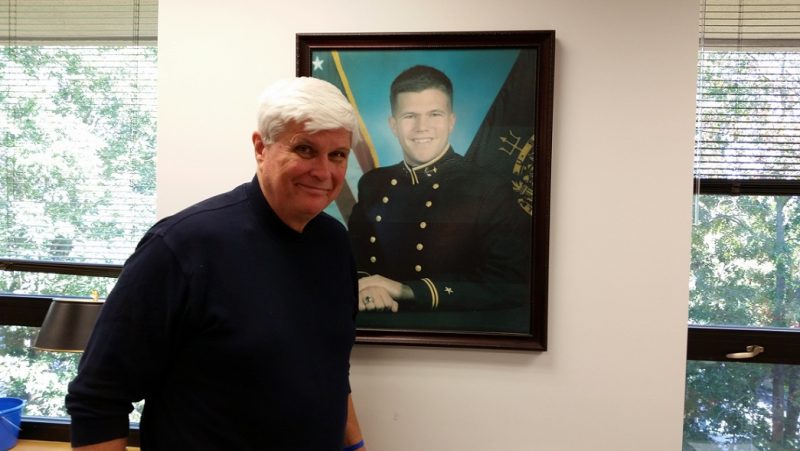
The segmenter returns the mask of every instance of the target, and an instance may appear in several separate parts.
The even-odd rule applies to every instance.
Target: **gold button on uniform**
[[[370,243],[374,243],[376,242],[376,238],[375,236],[371,236],[369,239]]]
[[[377,215],[375,219],[376,219],[377,222],[381,222],[382,221],[382,217],[379,215]]]
[[[432,206],[432,202],[431,201],[427,201],[425,204],[426,207],[430,208]]]
[[[423,221],[424,222],[420,222],[419,226],[421,229],[425,229],[427,227],[427,223]]]
[[[391,179],[390,183],[394,186],[397,185],[398,182],[397,179]]]
[[[370,258],[370,262],[375,263],[377,260],[378,259],[374,256],[371,256]]]
[[[389,198],[385,196],[382,198],[382,202],[385,204],[389,202]]]
[[[415,269],[416,272],[421,272],[422,268],[420,265],[416,265],[414,269]]]
[[[423,250],[424,247],[422,243],[419,243],[416,245],[416,249],[419,251]]]
[[[433,189],[435,190],[439,188],[440,187],[439,183],[434,183],[432,186]]]

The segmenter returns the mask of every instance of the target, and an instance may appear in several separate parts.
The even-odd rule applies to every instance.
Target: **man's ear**
[[[251,138],[255,149],[263,148],[264,144],[260,133],[256,131],[254,131]]]
[[[397,126],[397,122],[394,116],[389,116],[388,121],[389,125],[392,132],[397,138],[398,135]]]
[[[264,148],[265,150],[265,145],[262,138],[260,133],[256,131],[252,134],[251,138],[253,145],[256,158],[258,160],[263,156]]]

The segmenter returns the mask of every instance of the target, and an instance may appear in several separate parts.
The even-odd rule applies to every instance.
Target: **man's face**
[[[262,190],[270,205],[282,220],[293,229],[301,231],[305,224],[327,207],[338,195],[342,188],[351,146],[351,133],[343,129],[321,131],[311,134],[305,132],[303,124],[290,124],[273,144],[264,144],[259,133],[252,134],[258,168],[258,177]]]
[[[449,135],[452,131],[455,123],[455,114],[451,111],[450,100],[446,94],[440,90],[431,88],[418,92],[405,92],[397,95],[395,111],[389,121],[392,131],[397,138],[403,150],[405,160],[412,166],[417,166],[431,161],[446,151],[449,141]]]

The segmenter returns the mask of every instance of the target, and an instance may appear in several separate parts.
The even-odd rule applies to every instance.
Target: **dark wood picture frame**
[[[476,156],[484,147],[507,152],[517,178],[515,190],[520,187],[527,197],[516,200],[529,217],[530,235],[518,241],[529,248],[530,275],[522,320],[526,326],[523,330],[503,330],[452,329],[424,326],[358,327],[357,343],[537,350],[544,351],[547,347],[547,326],[550,171],[551,161],[555,31],[541,31],[327,34],[296,34],[296,75],[323,78],[339,86],[358,111],[374,159],[369,161],[355,149],[350,168],[357,164],[354,177],[346,186],[337,204],[345,223],[356,197],[352,192],[361,174],[379,166],[376,150],[384,148],[386,144],[379,145],[380,135],[369,141],[369,134],[386,135],[389,98],[389,82],[406,62],[435,66],[453,79],[452,109],[460,121],[474,113],[471,137],[462,139],[461,148],[469,156],[474,147]],[[530,139],[507,129],[506,122],[496,128],[492,118],[498,111],[527,118]],[[450,141],[455,151],[458,138],[451,135]],[[462,83],[450,72],[461,72]],[[525,66],[520,66],[523,53],[528,60]],[[373,105],[385,108],[379,114]],[[328,75],[318,73],[328,67]],[[476,146],[479,136],[485,140]],[[484,311],[478,310],[471,313],[480,315]],[[399,147],[396,138],[392,147]],[[464,54],[469,61],[461,61]]]

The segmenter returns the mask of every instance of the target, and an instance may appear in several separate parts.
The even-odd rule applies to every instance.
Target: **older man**
[[[338,221],[321,212],[338,195],[343,183],[351,146],[358,140],[355,114],[343,95],[329,83],[307,77],[275,83],[262,97],[258,114],[258,131],[251,135],[258,169],[252,181],[223,194],[207,199],[157,223],[144,237],[124,267],[115,289],[110,293],[65,402],[72,419],[72,444],[80,449],[124,449],[132,401],[146,400],[141,425],[141,448],[156,450],[335,450],[364,448],[349,390],[349,357],[355,334],[357,280],[346,232]]]

